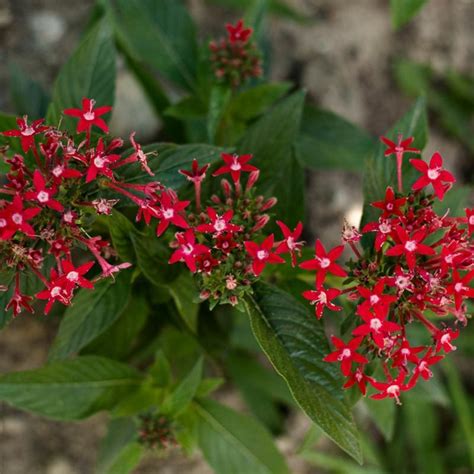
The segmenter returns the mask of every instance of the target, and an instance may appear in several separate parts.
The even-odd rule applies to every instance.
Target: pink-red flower
[[[301,254],[301,250],[304,244],[304,242],[298,240],[301,236],[303,230],[303,226],[300,221],[292,232],[284,223],[280,221],[275,221],[280,228],[284,236],[284,240],[278,244],[276,251],[277,254],[286,253],[290,252],[291,258],[292,266],[295,267],[297,262],[296,259],[297,254]]]
[[[461,308],[462,302],[465,297],[470,298],[474,298],[474,289],[468,286],[470,282],[474,277],[474,270],[470,271],[462,277],[460,276],[458,271],[454,270],[452,274],[452,282],[448,286],[446,290],[448,295],[453,295],[455,302],[455,306],[458,311]]]
[[[233,215],[233,211],[229,210],[220,216],[217,213],[212,207],[207,207],[207,214],[211,222],[207,224],[201,224],[196,227],[197,232],[212,233],[216,236],[223,233],[232,233],[237,232],[242,229],[239,226],[231,223]]]
[[[244,242],[245,248],[248,254],[252,259],[252,269],[255,276],[259,276],[267,264],[278,264],[285,263],[285,260],[272,251],[274,243],[274,235],[270,234],[261,244],[251,241]]]
[[[188,229],[184,232],[180,232],[176,234],[176,239],[179,247],[174,251],[169,260],[169,264],[173,264],[179,262],[184,262],[192,273],[196,272],[197,268],[196,263],[196,257],[203,254],[208,254],[209,248],[202,244],[196,243],[195,235],[192,229]]]
[[[211,164],[207,164],[200,168],[197,159],[193,159],[192,164],[191,171],[186,170],[180,168],[179,173],[186,177],[187,180],[194,183],[201,182],[205,179],[207,170]]]
[[[157,237],[161,236],[166,230],[171,223],[180,228],[187,229],[189,226],[182,214],[185,208],[189,205],[189,201],[180,201],[169,193],[165,191],[160,195],[160,205],[157,211],[157,216],[160,221],[157,227]]]
[[[88,167],[86,178],[86,184],[96,179],[97,175],[103,175],[109,178],[109,179],[113,179],[113,172],[111,168],[113,164],[120,159],[120,155],[116,154],[108,154],[105,148],[102,138],[100,138],[97,144],[96,150],[90,154],[89,158]]]
[[[440,352],[442,349],[446,353],[452,352],[452,351],[456,350],[456,346],[454,346],[451,342],[459,336],[459,330],[454,331],[450,328],[445,329],[436,331],[434,336],[436,343],[436,352]]]
[[[432,185],[436,195],[441,200],[443,200],[445,192],[450,188],[452,184],[456,181],[453,175],[448,171],[442,168],[443,161],[439,152],[435,152],[430,161],[429,166],[425,161],[418,159],[413,159],[409,161],[422,175],[412,186],[412,190],[420,190],[429,185],[430,183]]]
[[[377,314],[369,310],[361,311],[359,306],[359,314],[363,319],[365,324],[360,325],[353,330],[352,334],[356,336],[366,336],[371,335],[374,342],[380,348],[384,348],[385,343],[384,338],[391,333],[402,330],[401,325],[387,320],[387,314],[383,315],[379,313]]]
[[[404,370],[400,370],[398,375],[396,379],[392,379],[387,382],[380,382],[373,379],[369,380],[372,385],[380,392],[371,396],[371,398],[375,399],[394,398],[399,406],[400,404],[400,393],[411,389],[416,381],[416,377],[413,377],[407,384],[403,383],[406,377],[406,373]]]
[[[42,210],[37,207],[24,209],[22,198],[18,195],[15,195],[12,202],[0,211],[0,240],[10,240],[16,232],[20,231],[29,236],[33,236],[35,232],[33,228],[28,221],[34,218]]]
[[[352,367],[352,363],[365,364],[369,361],[357,351],[363,339],[363,337],[354,338],[347,343],[332,335],[331,340],[337,350],[327,355],[323,360],[327,362],[340,362],[343,375],[348,376],[351,374]]]
[[[318,238],[315,244],[315,258],[302,262],[299,266],[304,269],[309,270],[317,270],[316,279],[316,289],[320,288],[325,280],[327,273],[330,273],[340,277],[346,277],[347,275],[344,269],[334,262],[340,256],[344,250],[344,246],[338,246],[327,252]]]
[[[431,378],[433,374],[429,367],[434,364],[435,364],[444,358],[444,356],[432,355],[434,349],[429,348],[427,352],[423,358],[418,362],[414,370],[414,373],[416,376],[421,375],[423,379],[427,380]]]
[[[240,177],[242,172],[248,172],[257,171],[256,167],[247,163],[253,158],[251,154],[242,155],[222,153],[221,157],[225,163],[225,165],[221,167],[213,173],[213,176],[218,176],[223,174],[230,173],[233,181],[236,183],[240,181]]]
[[[322,317],[325,306],[330,310],[334,311],[338,311],[342,310],[342,307],[333,304],[331,301],[338,297],[341,293],[341,291],[333,288],[326,289],[323,287],[317,290],[307,290],[303,292],[303,297],[311,302],[309,303],[315,306],[315,313],[318,319]]]
[[[474,209],[466,209],[466,217],[468,226],[468,230],[469,234],[470,234],[474,233]]]
[[[5,136],[12,137],[20,137],[22,149],[25,153],[35,146],[35,135],[39,134],[49,129],[47,126],[43,126],[44,119],[35,120],[29,125],[27,121],[28,117],[26,115],[22,118],[17,118],[18,130],[8,130],[1,133]]]
[[[39,170],[35,170],[33,177],[33,182],[35,190],[27,192],[25,194],[26,199],[37,202],[41,205],[60,212],[64,210],[63,205],[58,201],[52,198],[56,193],[56,189],[46,187],[46,182],[43,176]]]
[[[82,98],[82,109],[74,108],[65,109],[63,114],[79,118],[79,121],[77,127],[77,134],[85,131],[89,133],[91,129],[94,125],[102,130],[106,133],[108,133],[108,127],[105,121],[101,117],[112,110],[112,106],[102,106],[95,108],[95,100],[87,98]]]
[[[245,43],[249,39],[253,32],[252,28],[244,28],[244,24],[242,19],[240,19],[235,26],[231,24],[226,24],[226,28],[228,32],[229,41],[232,43],[241,42]]]
[[[407,201],[407,197],[396,198],[393,188],[389,186],[387,187],[385,197],[383,201],[378,201],[371,203],[372,206],[383,210],[381,218],[386,218],[393,215],[400,216],[402,215],[401,207],[405,205]]]
[[[388,147],[383,154],[387,157],[393,154],[405,153],[407,152],[416,153],[420,153],[420,150],[409,146],[414,142],[414,137],[410,137],[405,139],[404,140],[402,135],[399,135],[397,141],[398,142],[394,142],[385,137],[380,137],[380,140]]]
[[[94,287],[93,283],[83,277],[91,269],[95,262],[88,262],[83,264],[76,268],[70,260],[62,260],[61,263],[63,274],[58,280],[63,280],[77,286],[84,288],[93,289]]]

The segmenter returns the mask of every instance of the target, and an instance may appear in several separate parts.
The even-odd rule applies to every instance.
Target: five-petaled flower
[[[241,230],[241,227],[230,222],[233,216],[233,211],[229,210],[220,216],[217,213],[214,208],[208,206],[207,210],[207,214],[210,220],[210,223],[197,225],[196,230],[199,232],[212,233],[216,236],[225,233],[232,233]]]
[[[36,207],[24,209],[23,200],[18,194],[13,197],[12,202],[0,211],[0,240],[10,240],[16,232],[20,231],[29,236],[33,236],[35,233],[34,229],[28,221],[34,218],[37,214],[41,212],[41,208]]]
[[[35,147],[35,135],[42,133],[47,130],[48,130],[48,126],[43,126],[44,119],[35,120],[30,124],[28,124],[28,118],[26,115],[22,118],[17,118],[18,130],[8,130],[1,133],[5,136],[12,137],[20,137],[22,149],[25,153],[31,149]]]
[[[407,391],[411,389],[416,381],[416,376],[412,377],[407,384],[403,383],[406,377],[406,373],[404,370],[400,370],[398,375],[396,379],[392,379],[387,382],[380,382],[373,379],[369,379],[370,383],[380,392],[371,396],[371,398],[375,399],[394,398],[397,404],[401,405],[400,399],[400,395],[401,391]]]
[[[248,172],[257,171],[256,167],[247,163],[253,158],[251,154],[242,155],[223,153],[222,152],[221,157],[225,163],[225,165],[221,167],[213,173],[213,176],[218,176],[226,173],[230,173],[234,183],[238,183],[240,180],[240,176],[242,172]]]
[[[231,24],[226,24],[226,28],[228,32],[229,41],[232,43],[240,42],[244,43],[248,41],[253,32],[252,28],[244,28],[244,24],[242,19],[240,19],[235,26]]]
[[[296,260],[297,254],[300,255],[304,242],[297,240],[300,238],[303,231],[303,226],[301,222],[298,222],[294,230],[292,232],[282,221],[275,221],[280,228],[284,236],[284,240],[279,243],[275,252],[279,254],[284,253],[290,253],[292,266],[295,267],[297,262]]]
[[[169,260],[169,264],[173,264],[179,262],[184,262],[192,273],[196,272],[197,268],[196,263],[196,257],[203,254],[207,254],[209,252],[209,248],[202,244],[196,243],[195,235],[192,229],[188,229],[184,232],[176,233],[176,239],[179,247],[174,251]]]
[[[169,193],[167,192],[163,192],[160,197],[160,206],[157,211],[157,218],[160,220],[156,230],[157,236],[161,236],[165,232],[169,225],[171,223],[180,228],[187,229],[189,226],[182,214],[185,208],[189,205],[189,201],[180,201]]]
[[[60,212],[64,210],[63,205],[58,201],[52,198],[56,193],[56,189],[46,187],[46,182],[42,174],[39,170],[35,170],[33,177],[33,182],[35,190],[31,191],[25,193],[25,198],[31,201],[35,201],[44,206],[57,211]]]
[[[274,243],[274,235],[270,234],[261,244],[251,241],[244,242],[245,248],[248,254],[252,259],[252,269],[255,276],[259,276],[265,267],[267,263],[276,264],[285,263],[285,260],[272,251]]]
[[[79,121],[77,125],[77,134],[85,131],[90,134],[91,129],[94,125],[106,133],[108,133],[108,127],[105,121],[101,117],[112,110],[112,106],[102,106],[95,108],[95,100],[87,98],[82,98],[82,109],[74,108],[65,109],[63,114],[79,118]]]
[[[335,311],[341,311],[343,307],[335,305],[330,302],[338,297],[341,293],[341,291],[333,288],[326,289],[322,286],[320,289],[314,290],[305,290],[302,294],[305,299],[309,300],[311,304],[315,305],[315,313],[318,319],[322,317],[325,306],[330,310]]]
[[[383,210],[381,217],[385,218],[389,217],[393,215],[400,216],[402,215],[401,207],[404,206],[407,201],[407,197],[396,198],[395,193],[392,187],[388,186],[386,190],[385,197],[383,201],[378,201],[371,203],[372,206]]]
[[[352,367],[352,363],[364,364],[368,363],[367,358],[363,356],[356,351],[359,347],[363,339],[363,337],[354,338],[346,344],[345,342],[335,336],[331,336],[332,342],[337,350],[327,355],[323,360],[327,362],[340,362],[343,375],[348,376],[351,374]]]

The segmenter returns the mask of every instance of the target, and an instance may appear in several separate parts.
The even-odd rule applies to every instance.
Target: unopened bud
[[[237,296],[233,295],[229,297],[229,302],[232,306],[236,306],[238,304],[238,300]]]
[[[265,211],[270,209],[276,205],[278,201],[276,197],[271,197],[265,202],[261,208],[261,211]]]
[[[216,204],[221,204],[221,200],[220,199],[217,195],[213,194],[211,197],[211,201]]]
[[[266,214],[265,214],[258,217],[256,223],[252,229],[251,228],[251,232],[256,232],[259,230],[260,230],[266,226],[270,219],[270,217]]]
[[[231,196],[232,192],[232,188],[228,180],[224,179],[222,179],[221,182],[221,186],[225,196],[228,198]]]
[[[246,186],[246,192],[249,192],[251,188],[255,185],[256,182],[259,178],[260,170],[255,170],[257,171],[252,171],[249,176]]]
[[[210,296],[211,294],[209,290],[205,290],[201,291],[199,296],[202,301],[207,300]]]

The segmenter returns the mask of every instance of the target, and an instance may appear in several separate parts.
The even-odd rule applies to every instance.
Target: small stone
[[[59,41],[63,36],[65,32],[66,26],[64,19],[56,13],[51,11],[41,11],[33,15],[30,20],[30,26],[32,30],[38,46],[43,49],[50,47]]]
[[[66,459],[62,458],[56,458],[49,464],[46,470],[46,474],[77,474],[77,471],[73,467]]]

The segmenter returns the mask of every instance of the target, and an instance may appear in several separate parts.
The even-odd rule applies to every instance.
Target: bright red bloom
[[[183,261],[192,273],[196,272],[196,257],[203,254],[208,254],[210,249],[204,245],[196,242],[194,233],[192,229],[188,229],[186,232],[180,232],[175,235],[178,242],[179,246],[173,253],[169,259],[169,263],[172,264]]]
[[[88,168],[86,178],[86,184],[96,179],[97,175],[103,175],[109,178],[109,179],[113,179],[113,171],[110,169],[113,164],[120,159],[120,155],[114,154],[107,154],[105,148],[102,138],[98,140],[97,146],[95,152],[90,155],[89,158]]]
[[[380,137],[380,140],[388,147],[383,154],[387,157],[393,154],[409,152],[416,153],[420,153],[420,150],[409,146],[414,142],[414,137],[410,137],[405,139],[404,140],[402,135],[399,135],[398,138],[397,143],[394,142],[385,137]]]
[[[357,384],[359,389],[364,397],[366,394],[366,383],[371,379],[363,372],[363,368],[358,367],[355,371],[349,374],[346,383],[342,386],[347,389],[351,387],[355,384]]]
[[[216,240],[215,247],[216,248],[220,250],[226,254],[230,253],[233,249],[237,247],[237,242],[235,242],[234,237],[232,234],[222,234],[217,236]]]
[[[382,216],[380,217],[385,218],[394,215],[398,216],[402,216],[402,212],[400,208],[405,205],[407,201],[407,197],[399,198],[395,198],[395,194],[393,188],[389,186],[387,187],[385,197],[383,201],[378,201],[371,204],[372,206],[383,210]]]
[[[435,249],[421,243],[426,238],[426,230],[422,229],[417,231],[410,237],[404,228],[400,227],[396,227],[396,233],[400,242],[393,247],[387,250],[386,255],[389,256],[396,256],[405,255],[410,270],[414,270],[416,263],[416,254],[425,255],[435,255]]]
[[[375,250],[379,251],[388,238],[393,233],[393,229],[391,221],[387,219],[381,218],[376,222],[370,222],[363,227],[362,231],[363,233],[370,232],[376,232],[375,243]]]
[[[198,271],[208,274],[212,273],[212,269],[219,265],[219,261],[212,257],[212,256],[210,252],[206,253],[204,253],[199,255],[195,258],[195,262],[197,266]]]
[[[432,372],[429,368],[429,366],[434,364],[438,362],[444,358],[444,356],[432,356],[432,348],[429,348],[427,352],[424,357],[420,360],[414,370],[414,373],[416,376],[421,375],[423,379],[427,380],[433,376]]]
[[[416,381],[416,377],[414,377],[410,380],[408,384],[403,384],[406,377],[406,372],[401,369],[396,379],[393,379],[387,382],[379,382],[373,379],[370,379],[370,382],[380,393],[372,395],[371,398],[375,399],[394,398],[397,404],[401,405],[399,397],[401,391],[406,391],[411,389],[414,385]]]
[[[322,317],[325,306],[330,310],[335,311],[341,311],[342,307],[334,305],[331,301],[340,295],[341,291],[336,289],[330,288],[326,290],[323,286],[318,290],[308,290],[303,292],[302,294],[305,299],[309,300],[311,304],[315,305],[315,313],[318,319]]]
[[[48,314],[54,302],[58,301],[65,305],[70,305],[73,294],[74,284],[66,279],[59,277],[55,269],[52,269],[50,282],[46,289],[36,294],[36,298],[47,300],[47,303],[45,307],[44,313]]]
[[[438,330],[434,335],[436,343],[436,352],[440,352],[442,349],[446,353],[456,350],[456,346],[452,345],[452,340],[456,339],[459,335],[459,330],[454,331],[450,328],[447,328],[443,330]]]
[[[178,227],[186,229],[190,227],[182,215],[183,210],[189,205],[190,201],[179,201],[176,197],[176,199],[167,192],[163,192],[160,197],[160,206],[157,213],[160,220],[156,230],[158,238],[163,234],[171,223]]]
[[[83,288],[93,289],[94,287],[93,283],[84,278],[83,274],[84,275],[91,269],[95,262],[88,262],[83,264],[76,268],[70,260],[62,260],[61,263],[63,274],[58,280],[65,280],[65,281]]]
[[[352,366],[352,362],[361,364],[365,364],[369,361],[365,357],[355,351],[359,348],[359,347],[364,337],[358,337],[353,339],[346,344],[345,342],[335,336],[331,336],[332,342],[337,349],[337,350],[327,355],[323,360],[327,362],[341,362],[341,370],[344,376],[348,376],[351,374]]]
[[[244,242],[245,247],[248,254],[252,259],[252,269],[256,277],[259,276],[265,267],[267,263],[276,264],[285,263],[284,259],[272,252],[274,241],[274,235],[270,234],[261,244],[251,241]]]
[[[23,209],[23,201],[19,195],[15,195],[12,202],[0,211],[0,240],[9,240],[18,230],[29,236],[34,236],[35,232],[32,226],[27,222],[36,216],[41,211],[40,207]]]
[[[33,183],[36,191],[30,191],[25,193],[25,198],[31,201],[35,201],[42,205],[59,212],[63,211],[64,209],[63,205],[52,197],[56,194],[56,189],[46,187],[46,182],[43,176],[39,170],[35,170],[33,177]]]
[[[326,277],[327,273],[330,273],[342,277],[346,277],[347,273],[338,265],[334,262],[341,255],[344,250],[344,246],[338,246],[327,252],[318,238],[315,244],[315,258],[313,259],[302,262],[299,267],[308,270],[317,270],[316,279],[316,288],[320,289]]]
[[[290,252],[291,258],[292,266],[295,267],[297,262],[296,261],[296,253],[301,254],[301,249],[303,246],[304,242],[298,240],[301,235],[303,230],[303,226],[300,221],[292,232],[284,223],[280,221],[275,221],[280,228],[284,236],[284,240],[277,245],[276,253],[280,254]]]
[[[460,310],[464,297],[470,298],[474,298],[474,289],[468,286],[470,282],[474,277],[474,269],[462,277],[459,274],[457,270],[453,270],[452,275],[452,282],[446,289],[447,293],[454,296],[456,310]]]
[[[246,43],[252,34],[253,31],[252,28],[244,28],[244,24],[242,19],[240,19],[235,26],[231,24],[226,24],[226,28],[228,32],[228,38],[231,43],[241,42]]]
[[[474,209],[466,209],[466,217],[468,226],[468,230],[469,234],[472,234],[474,231]]]
[[[399,367],[401,366],[406,367],[409,361],[417,365],[419,361],[417,354],[422,351],[425,347],[411,347],[409,343],[406,339],[403,339],[401,344],[398,350],[393,353],[393,367]]]
[[[19,276],[17,273],[16,279],[16,283],[14,291],[12,296],[5,308],[5,312],[11,309],[15,317],[21,312],[23,307],[27,311],[33,314],[34,310],[31,305],[33,298],[27,295],[21,293],[19,287]]]
[[[358,336],[364,336],[371,335],[376,345],[380,348],[384,348],[385,343],[384,338],[391,333],[402,329],[399,324],[386,320],[387,315],[375,314],[370,311],[363,312],[359,310],[359,313],[365,323],[355,328],[352,332],[353,335]]]
[[[35,120],[29,126],[27,122],[28,117],[26,115],[22,118],[18,118],[17,122],[19,130],[8,130],[1,133],[5,136],[12,137],[20,137],[22,149],[25,153],[35,146],[35,141],[34,136],[47,130],[48,130],[48,126],[43,126],[44,119]]]
[[[93,125],[95,125],[106,133],[108,133],[108,127],[105,121],[100,117],[112,110],[112,106],[103,106],[95,108],[95,100],[86,98],[82,98],[82,109],[74,108],[66,109],[62,112],[67,115],[79,118],[79,121],[77,127],[77,134],[86,131],[89,133]]]
[[[207,210],[207,214],[211,222],[208,224],[201,224],[196,227],[197,232],[209,233],[213,233],[214,235],[218,235],[224,233],[231,233],[240,231],[241,227],[237,225],[230,223],[233,216],[233,211],[231,210],[226,211],[222,216],[218,215],[214,208],[208,206]]]
[[[371,309],[377,314],[386,314],[388,307],[394,302],[398,299],[396,295],[387,295],[383,294],[385,284],[384,280],[379,280],[372,290],[366,287],[360,286],[357,289],[360,294],[366,300],[360,304],[358,308],[361,313],[365,312]]]
[[[248,172],[257,171],[257,167],[247,164],[252,159],[253,155],[250,154],[242,155],[222,153],[221,157],[226,164],[214,172],[212,176],[218,176],[226,173],[230,173],[233,181],[236,183],[240,181],[241,172]]]
[[[197,159],[193,159],[192,164],[191,171],[186,170],[182,169],[178,171],[178,172],[186,177],[190,181],[194,183],[202,182],[206,178],[206,173],[210,165],[211,164],[207,164],[200,168]]]
[[[74,178],[79,178],[83,175],[80,171],[72,168],[68,168],[65,164],[59,164],[54,167],[51,171],[55,184],[59,185],[63,179]]]
[[[413,184],[412,189],[416,191],[422,189],[430,184],[433,186],[436,196],[441,200],[443,200],[444,194],[451,186],[449,183],[453,183],[456,181],[453,175],[448,171],[442,168],[443,161],[440,153],[435,152],[430,161],[429,166],[425,161],[418,159],[413,159],[409,161],[416,169],[422,173],[422,176]]]

